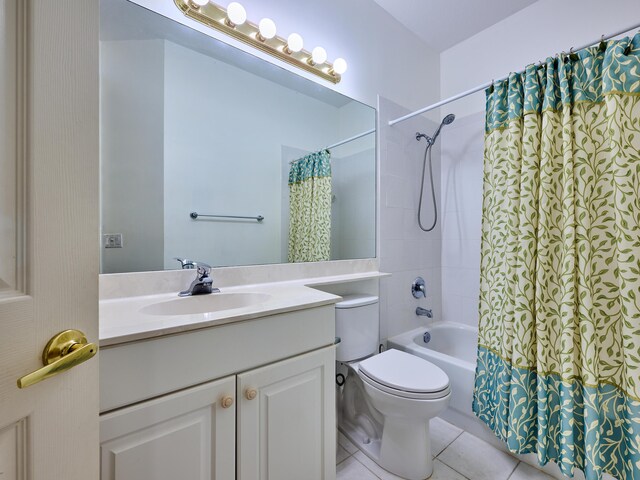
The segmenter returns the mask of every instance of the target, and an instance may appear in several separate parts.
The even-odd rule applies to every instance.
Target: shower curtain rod
[[[508,75],[504,77],[484,83],[473,88],[413,112],[388,122],[388,125],[391,126],[442,106],[467,96],[490,87],[494,83],[508,79]],[[632,30],[640,28],[640,22],[632,26],[622,29],[614,33],[607,35],[603,35],[600,39],[588,43],[579,47],[570,49],[570,52],[582,50],[599,42],[605,41]]]
[[[375,132],[375,128],[358,134],[338,142],[324,148],[328,150],[337,147],[355,140],[373,133]]]
[[[338,142],[328,146],[320,150],[328,150],[342,145],[358,139],[365,136],[375,133],[376,129],[374,128],[358,134]],[[296,159],[298,160],[293,160],[288,163],[292,164],[296,162],[301,159]]]

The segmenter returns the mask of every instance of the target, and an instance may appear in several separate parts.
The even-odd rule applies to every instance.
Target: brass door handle
[[[98,352],[98,347],[94,342],[89,344],[83,332],[76,330],[67,330],[59,333],[49,340],[43,351],[42,357],[43,367],[22,377],[17,380],[17,386],[20,388],[25,388],[69,369],[92,358]]]

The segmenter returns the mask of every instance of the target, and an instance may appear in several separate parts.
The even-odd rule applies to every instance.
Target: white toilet
[[[432,462],[429,433],[429,420],[447,407],[450,397],[449,379],[441,369],[424,359],[393,349],[377,354],[379,323],[378,296],[346,295],[336,306],[336,334],[340,339],[337,349],[338,373],[345,372],[346,380],[339,391],[338,408],[339,428],[359,448],[385,470],[409,480],[422,480],[432,475]]]

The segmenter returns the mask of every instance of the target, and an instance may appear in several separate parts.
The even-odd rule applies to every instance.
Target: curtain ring
[[[606,51],[607,44],[605,40],[605,36],[604,33],[601,37],[601,39],[599,45],[599,50],[603,52]]]

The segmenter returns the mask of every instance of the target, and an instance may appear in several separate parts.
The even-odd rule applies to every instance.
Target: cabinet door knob
[[[234,401],[233,397],[229,396],[224,396],[221,401],[221,404],[223,408],[228,408],[232,406],[234,402]]]
[[[245,396],[247,400],[252,400],[256,398],[257,394],[257,390],[253,388],[247,388],[245,391]]]

